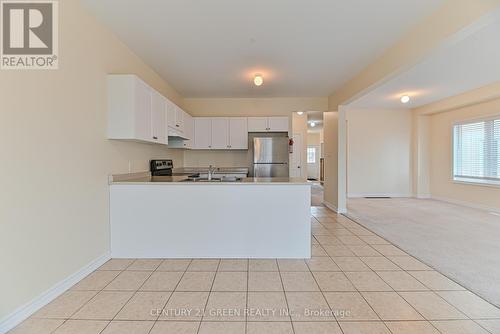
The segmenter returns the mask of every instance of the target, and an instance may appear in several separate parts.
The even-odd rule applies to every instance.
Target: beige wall
[[[387,50],[377,59],[332,94],[329,98],[329,109],[335,110],[341,105],[360,95],[393,76],[419,62],[427,55],[453,35],[500,6],[500,1],[496,0],[448,0],[434,13],[419,23],[411,30],[402,36],[400,40]]]
[[[60,69],[51,71],[0,71],[0,150],[2,154],[0,206],[0,261],[2,268],[0,279],[0,319],[85,266],[109,250],[108,197],[107,175],[111,173],[128,172],[130,163],[132,171],[148,170],[147,161],[153,157],[171,157],[179,165],[183,165],[183,153],[160,146],[106,140],[106,73],[135,73],[164,94],[178,103],[183,102],[175,91],[82,8],[77,0],[59,1],[60,16]]]
[[[496,99],[488,102],[484,102],[469,106],[435,114],[430,117],[430,136],[431,140],[430,151],[430,190],[433,198],[442,199],[462,203],[472,204],[479,207],[490,208],[500,210],[500,187],[492,187],[468,184],[456,183],[452,181],[452,126],[454,122],[459,121],[496,115],[500,115],[500,99]]]
[[[338,112],[334,111],[330,112],[325,112],[323,115],[324,129],[323,127],[324,147],[324,171],[325,175],[324,190],[324,202],[332,209],[336,209],[338,206],[338,144],[339,146],[338,135],[339,117]]]
[[[308,133],[307,136],[307,145],[315,145],[319,146],[321,142],[321,136],[319,132],[315,132],[317,133]]]
[[[411,111],[403,109],[395,110],[363,109],[348,109],[347,114],[347,192],[349,197],[370,196],[411,196],[411,144],[412,134]]]

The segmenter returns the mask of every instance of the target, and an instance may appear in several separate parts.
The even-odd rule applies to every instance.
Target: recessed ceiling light
[[[311,127],[315,127],[316,125],[316,123],[315,122],[311,122],[310,125]]]
[[[401,103],[407,104],[405,103],[408,103],[410,101],[410,97],[407,95],[403,95],[403,97],[402,95],[400,99]]]
[[[263,79],[262,75],[258,74],[256,74],[254,78],[254,84],[257,86],[261,86],[263,83]]]
[[[298,111],[297,114],[299,115],[303,115],[303,112],[302,111]]]

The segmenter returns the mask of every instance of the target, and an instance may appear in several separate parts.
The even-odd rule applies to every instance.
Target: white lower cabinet
[[[248,135],[247,118],[243,117],[231,117],[227,118],[223,117],[219,117],[207,118],[203,117],[201,118],[195,118],[195,141],[194,148],[199,149],[216,149],[220,150],[243,149],[248,149]]]

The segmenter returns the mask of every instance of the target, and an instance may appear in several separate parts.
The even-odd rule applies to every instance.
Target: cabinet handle
[[[177,125],[176,123],[176,127],[179,127],[178,123]]]
[[[157,136],[153,136],[153,139],[157,140],[159,138]]]

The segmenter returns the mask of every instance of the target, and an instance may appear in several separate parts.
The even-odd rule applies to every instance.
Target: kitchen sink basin
[[[239,182],[243,179],[242,178],[234,177],[227,177],[217,178],[213,178],[210,180],[207,178],[195,177],[192,177],[182,180],[182,182]]]

